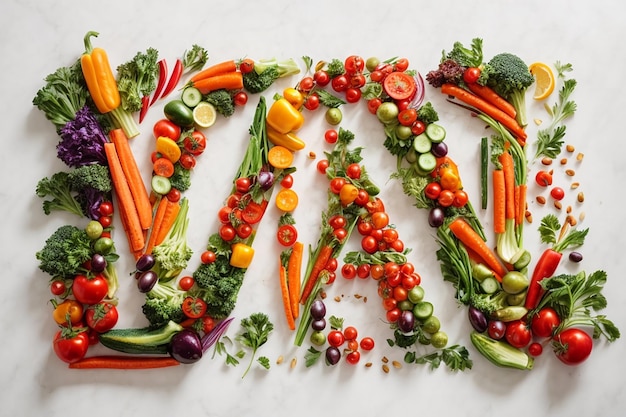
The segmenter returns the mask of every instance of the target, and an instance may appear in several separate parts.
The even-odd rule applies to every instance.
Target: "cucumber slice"
[[[425,172],[428,173],[432,172],[436,167],[437,163],[436,157],[430,152],[427,152],[419,155],[417,160],[417,164],[420,169]]]
[[[440,142],[444,140],[446,136],[446,131],[444,127],[435,123],[431,123],[427,125],[425,132],[432,142]]]
[[[424,133],[422,133],[414,138],[413,143],[413,147],[416,152],[420,154],[426,153],[429,152],[432,146],[432,142],[430,138]]]
[[[162,195],[166,195],[171,189],[171,184],[170,180],[166,177],[158,175],[153,175],[151,181],[151,186],[153,191],[158,194]]]
[[[493,277],[488,277],[483,280],[480,284],[481,289],[487,294],[492,294],[499,290],[500,289],[500,285],[497,280]]]
[[[185,105],[186,105],[190,108],[193,108],[199,104],[202,99],[202,94],[197,88],[193,87],[187,87],[182,91],[181,99]]]

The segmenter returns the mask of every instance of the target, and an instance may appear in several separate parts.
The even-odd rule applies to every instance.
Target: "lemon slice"
[[[535,62],[529,66],[529,70],[535,79],[535,89],[533,98],[536,100],[542,100],[548,97],[553,91],[555,87],[555,79],[554,74],[550,67],[546,64],[541,62]]]
[[[205,101],[201,101],[193,110],[193,118],[196,125],[202,128],[207,128],[213,125],[216,121],[217,113],[215,108],[212,104]]]

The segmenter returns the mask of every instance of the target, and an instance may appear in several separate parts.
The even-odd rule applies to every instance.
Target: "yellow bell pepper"
[[[98,36],[97,32],[90,31],[84,36],[85,52],[81,57],[81,65],[84,78],[91,96],[99,112],[105,114],[119,107],[121,100],[115,77],[110,66],[106,52],[101,48],[93,48],[91,44],[91,36]]]
[[[294,132],[300,129],[304,123],[304,115],[299,111],[285,98],[280,98],[273,103],[268,112],[266,119],[266,123],[279,133],[285,134],[293,131]]]
[[[294,133],[292,132],[280,133],[270,126],[266,124],[266,129],[267,137],[270,142],[275,145],[282,146],[288,149],[293,152],[301,150],[305,147],[305,142]]]
[[[254,254],[254,249],[250,246],[243,243],[239,242],[231,245],[232,253],[230,259],[230,265],[234,267],[245,269],[249,267],[252,261]]]

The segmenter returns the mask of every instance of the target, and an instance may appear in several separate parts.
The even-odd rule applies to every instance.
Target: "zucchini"
[[[432,172],[436,168],[437,164],[436,158],[431,152],[427,152],[419,155],[417,161],[417,165],[421,171],[428,173]]]
[[[534,363],[534,359],[523,351],[516,348],[503,341],[495,340],[483,334],[473,331],[470,336],[473,345],[483,356],[496,366],[524,370],[532,370]]]
[[[99,341],[104,346],[117,351],[132,354],[164,354],[168,353],[168,348],[171,338],[177,333],[183,330],[183,327],[173,321],[169,321],[165,326],[155,329],[149,327],[141,328],[112,329],[99,335]]]
[[[426,126],[425,133],[431,141],[436,143],[441,142],[445,139],[446,135],[446,131],[444,127],[435,123],[431,123]]]
[[[507,323],[513,321],[522,319],[523,317],[527,315],[528,311],[524,306],[509,306],[497,310],[492,314],[493,318]]]
[[[413,143],[413,147],[415,151],[419,154],[426,153],[430,151],[432,146],[432,142],[430,138],[424,133],[422,133],[414,138]]]

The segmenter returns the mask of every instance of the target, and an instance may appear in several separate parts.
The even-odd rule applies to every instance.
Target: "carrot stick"
[[[526,208],[527,188],[527,184],[520,184],[518,187],[519,191],[518,204],[517,210],[516,225],[522,224],[524,217],[525,219]]]
[[[293,245],[291,254],[288,261],[287,272],[288,285],[292,316],[295,319],[299,317],[299,297],[301,286],[301,268],[304,244],[298,241]]]
[[[150,205],[148,192],[141,175],[128,141],[127,137],[122,129],[113,129],[110,133],[111,140],[114,144],[125,176],[131,192],[136,209],[138,213],[142,229],[149,229],[152,219],[152,211]]]
[[[154,220],[153,220],[148,241],[144,251],[147,254],[151,254],[153,249],[156,244],[156,240],[159,233],[160,228],[163,222],[163,218],[169,201],[166,197],[161,197],[154,211]]]
[[[295,321],[291,309],[291,305],[288,285],[287,278],[287,274],[285,266],[283,266],[279,257],[279,276],[281,293],[286,320],[290,330],[295,330]]]
[[[120,216],[120,218],[124,232],[128,239],[129,247],[133,245],[129,237],[130,235],[128,232],[128,221],[123,212]],[[138,260],[141,255],[143,254],[143,250],[132,250],[131,248],[131,253],[135,260]],[[116,203],[119,207],[119,202],[117,198],[116,199]],[[146,235],[144,230],[144,240],[145,242]]]
[[[450,83],[442,84],[441,91],[442,93],[456,98],[465,103],[475,108],[499,122],[517,136],[520,140],[525,141],[527,137],[526,133],[516,120],[495,106],[489,103],[485,100],[462,88]]]
[[[234,90],[243,89],[243,74],[237,71],[235,72],[221,74],[206,78],[193,83],[193,86],[197,88],[202,94],[206,94],[212,91],[220,89]]]
[[[517,113],[514,106],[488,86],[484,86],[477,83],[468,83],[467,86],[470,91],[492,104],[504,112],[511,117],[515,118]]]
[[[515,203],[515,181],[514,164],[512,156],[509,152],[503,152],[499,157],[499,161],[502,165],[502,170],[504,174],[505,193],[506,205],[506,211],[505,213],[506,219],[512,219],[516,218]]]
[[[76,362],[69,364],[69,369],[122,369],[127,370],[146,369],[150,369],[176,366],[180,365],[180,362],[170,357],[165,356],[161,357],[148,357],[113,355],[104,355],[100,356],[95,356],[84,358]]]
[[[499,169],[493,171],[492,175],[493,193],[493,199],[494,233],[500,234],[505,232],[505,217],[506,207],[505,184],[505,178],[503,170]]]
[[[126,216],[127,226],[126,232],[129,239],[131,249],[133,252],[143,249],[145,241],[138,213],[135,206],[130,189],[123,171],[122,166],[117,153],[115,144],[111,142],[106,142],[104,147],[107,158],[113,184],[117,195],[120,208],[120,212],[122,216]]]
[[[180,211],[180,204],[177,202],[171,202],[166,197],[167,203],[164,215],[155,241],[155,245],[158,245],[163,242],[175,221],[177,216]]]
[[[234,60],[230,60],[221,62],[208,67],[200,71],[190,78],[190,82],[194,84],[198,81],[221,74],[232,72],[234,72],[237,70],[237,66]]]
[[[321,248],[309,275],[307,279],[300,298],[300,303],[305,304],[313,289],[318,279],[320,274],[324,269],[329,261],[333,251],[332,247],[328,245],[321,246]]]
[[[488,266],[500,277],[504,276],[507,272],[506,268],[501,263],[493,251],[487,246],[485,241],[480,236],[464,219],[458,217],[450,223],[449,228],[456,238],[460,240],[465,246],[476,252],[478,256],[483,259],[484,263]]]

